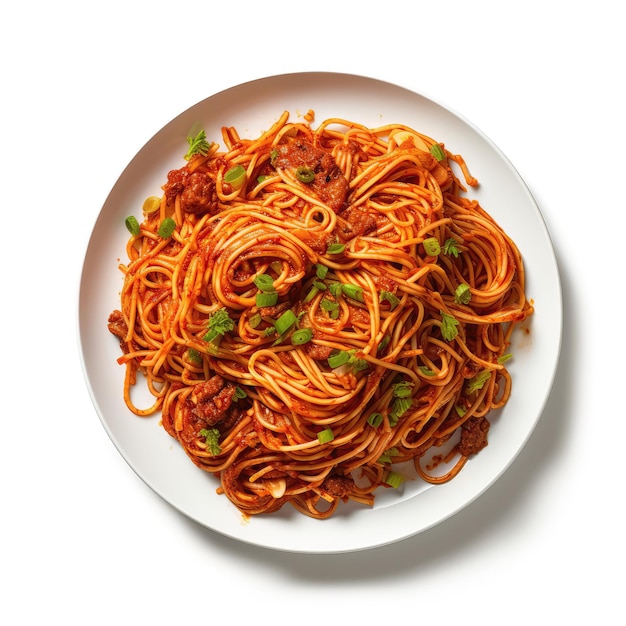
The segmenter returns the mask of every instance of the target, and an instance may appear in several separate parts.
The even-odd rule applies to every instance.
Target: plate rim
[[[167,122],[149,138],[130,160],[115,182],[98,211],[84,252],[78,287],[77,334],[80,361],[85,382],[93,405],[101,423],[118,452],[139,478],[159,497],[182,514],[204,527],[243,543],[280,551],[322,554],[349,552],[374,548],[406,539],[444,522],[476,500],[504,474],[526,445],[542,416],[551,394],[559,363],[563,330],[563,311],[561,279],[553,242],[541,208],[517,169],[493,141],[474,124],[456,111],[432,98],[403,85],[360,74],[351,74],[339,72],[311,71],[270,75],[246,81],[220,90],[193,104]],[[553,352],[545,391],[532,424],[518,444],[515,452],[508,460],[475,494],[436,519],[412,532],[405,531],[393,536],[382,537],[377,541],[351,543],[326,549],[294,545],[282,545],[278,542],[246,537],[240,532],[229,532],[221,528],[217,528],[191,515],[162,494],[156,486],[147,481],[143,475],[125,453],[105,417],[98,401],[90,378],[84,350],[83,330],[84,324],[83,315],[84,285],[87,263],[97,228],[112,195],[133,164],[139,159],[142,152],[174,123],[210,101],[259,85],[274,81],[313,79],[354,80],[405,92],[406,96],[423,100],[451,115],[481,138],[497,155],[515,177],[521,190],[526,193],[528,200],[541,224],[555,273],[556,287],[558,293],[554,295],[558,304],[558,324],[557,345]],[[448,490],[461,479],[462,474],[449,484],[437,486],[437,490]],[[326,524],[326,521],[315,520],[315,524]],[[166,438],[170,436],[161,431]]]

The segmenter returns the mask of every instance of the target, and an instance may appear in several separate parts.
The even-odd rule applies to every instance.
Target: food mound
[[[506,405],[511,392],[511,377],[506,368],[513,329],[532,314],[533,306],[525,294],[523,261],[516,245],[476,200],[467,197],[467,189],[476,185],[462,157],[408,126],[396,123],[372,129],[346,119],[328,119],[313,129],[313,111],[293,123],[287,111],[268,130],[255,139],[241,138],[235,128],[223,127],[221,145],[208,140],[204,130],[187,138],[190,147],[179,168],[166,174],[160,194],[146,198],[140,220],[131,215],[125,220],[130,233],[119,309],[112,312],[107,325],[122,345],[119,363],[125,366],[124,400],[138,417],[161,413],[163,427],[198,467],[218,477],[218,488],[245,516],[275,512],[288,503],[311,518],[329,518],[347,500],[372,506],[377,488],[399,488],[406,477],[401,468],[410,462],[421,479],[435,483],[451,480],[471,457],[488,444],[489,413]],[[132,403],[131,390],[140,378],[152,393],[153,405],[141,408]],[[424,455],[434,447],[441,449],[440,460],[447,470],[438,474]]]

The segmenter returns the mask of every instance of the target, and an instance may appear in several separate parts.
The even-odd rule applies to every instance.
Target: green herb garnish
[[[454,299],[456,303],[461,304],[468,304],[471,299],[471,294],[469,285],[465,283],[461,283],[456,287]]]
[[[470,394],[481,389],[484,385],[491,377],[491,372],[488,370],[483,370],[477,374],[468,382],[466,390],[468,394]]]
[[[140,233],[140,226],[138,220],[132,215],[125,218],[125,223],[126,227],[130,233],[134,236],[138,236]]]
[[[204,130],[202,130],[194,137],[188,136],[187,140],[189,147],[188,152],[184,155],[185,160],[189,160],[193,156],[198,154],[204,156],[208,155],[211,145],[207,140],[206,135]]]
[[[207,342],[212,343],[227,332],[234,330],[234,321],[229,317],[229,313],[224,307],[215,311],[210,317],[208,323],[208,331],[203,338]]]
[[[212,456],[218,456],[221,452],[221,448],[219,445],[219,439],[220,433],[218,429],[202,429],[199,434],[201,437],[205,438],[205,442],[207,449]]]
[[[443,311],[439,311],[442,317],[441,327],[441,331],[443,338],[447,341],[452,341],[458,334],[458,329],[457,327],[459,323],[453,316]]]
[[[453,238],[448,238],[444,243],[442,250],[444,254],[453,256],[458,258],[459,253],[458,242]]]
[[[159,226],[158,233],[161,238],[166,239],[170,237],[173,233],[176,227],[176,224],[173,218],[169,217],[166,217]]]

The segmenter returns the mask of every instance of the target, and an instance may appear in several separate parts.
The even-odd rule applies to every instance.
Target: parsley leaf
[[[228,311],[224,308],[222,308],[217,310],[210,316],[208,324],[208,332],[204,335],[203,339],[208,342],[211,343],[228,332],[234,330],[234,321],[229,316]]]
[[[200,436],[205,438],[205,442],[208,450],[212,456],[218,456],[221,452],[221,448],[219,445],[219,439],[220,433],[218,429],[212,428],[214,429],[202,429],[199,434]]]
[[[457,327],[459,323],[452,315],[448,314],[443,311],[439,311],[442,316],[441,330],[443,338],[447,341],[453,340],[458,334],[458,329]]]
[[[491,372],[488,370],[483,370],[470,379],[467,385],[467,393],[470,394],[481,389],[484,385],[491,377]]]

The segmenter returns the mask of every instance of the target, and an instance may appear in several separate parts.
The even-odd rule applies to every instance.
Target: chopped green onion
[[[296,177],[300,182],[307,183],[311,183],[315,178],[315,174],[312,169],[305,166],[299,166],[296,171]]]
[[[302,302],[307,303],[311,301],[320,291],[314,284]]]
[[[335,255],[336,254],[341,254],[345,249],[345,244],[335,243],[333,243],[328,246],[327,250],[327,254]]]
[[[358,286],[350,284],[342,284],[342,291],[346,296],[351,298],[360,302],[364,302],[363,293],[363,289]]]
[[[150,196],[143,202],[142,210],[144,214],[150,214],[155,212],[160,209],[161,203],[161,198],[156,196]]]
[[[329,286],[329,290],[332,296],[338,301],[342,293],[342,284],[338,282],[334,282],[336,283],[331,283]]]
[[[350,358],[350,354],[347,352],[339,350],[334,350],[328,357],[327,361],[330,367],[334,369],[343,365],[349,362]]]
[[[291,338],[291,343],[294,345],[302,345],[309,342],[313,336],[313,331],[309,328],[304,328],[296,330],[292,335]]]
[[[337,319],[339,315],[339,310],[340,306],[339,303],[332,301],[327,298],[323,298],[320,303],[320,307],[330,315],[331,319]]]
[[[276,321],[274,325],[278,334],[282,335],[286,332],[297,322],[297,318],[293,311],[289,309],[282,314]]]
[[[405,381],[397,383],[392,386],[393,392],[393,396],[397,398],[407,398],[411,396],[413,385],[413,383]]]
[[[383,415],[380,413],[376,412],[371,414],[370,415],[367,419],[367,423],[374,428],[375,428],[379,427],[382,423],[383,419]]]
[[[265,274],[260,274],[262,275],[257,275],[254,279],[254,283],[261,291],[265,292],[269,292],[274,291],[274,282],[273,278],[269,275]]]
[[[327,289],[326,284],[318,280],[314,280],[312,284],[316,288],[320,291],[324,291]]]
[[[316,264],[315,267],[316,271],[316,275],[319,280],[323,280],[325,279],[329,269],[327,266],[320,264]]]
[[[199,351],[193,348],[189,348],[187,352],[187,356],[188,360],[194,363],[200,363],[202,359],[201,360],[201,355]]]
[[[512,358],[512,354],[510,353],[506,353],[497,358],[497,362],[500,364],[503,364],[511,358]]]
[[[260,325],[262,321],[262,316],[258,313],[255,314],[249,318],[248,322],[251,327],[251,328],[255,329]]]
[[[389,304],[392,311],[400,302],[399,298],[392,293],[384,290],[379,294],[379,303],[385,302],[386,300]]]
[[[403,476],[397,472],[393,471],[388,471],[384,479],[384,483],[389,486],[393,488],[397,488],[403,484],[404,480]]]
[[[452,341],[458,334],[458,329],[457,327],[459,323],[452,315],[448,314],[443,311],[439,311],[442,317],[441,327],[441,331],[443,338],[447,341]]]
[[[257,183],[259,183],[259,184],[270,178],[270,176],[266,175],[259,175],[257,178]]]
[[[228,183],[234,190],[240,189],[244,185],[246,178],[246,169],[241,165],[237,165],[232,167],[225,173],[223,178],[224,182]]]
[[[138,220],[132,215],[125,218],[125,223],[126,227],[133,236],[138,236],[140,233],[140,226]]]
[[[400,417],[411,407],[412,403],[412,398],[399,398],[401,397],[395,399],[392,408],[391,412],[389,415],[389,420],[391,427],[395,426],[398,422]]]
[[[455,407],[454,406],[456,412],[459,417],[463,417],[467,412],[467,409],[464,407],[458,404],[456,404]]]
[[[274,167],[277,159],[278,159],[279,153],[278,151],[275,147],[270,153],[270,162]]]
[[[334,434],[331,428],[327,428],[317,433],[317,436],[319,443],[322,444],[328,443],[334,440]]]
[[[278,293],[274,291],[270,292],[261,292],[256,295],[256,306],[261,307],[270,307],[275,305],[278,301]]]
[[[158,232],[159,236],[165,239],[169,238],[175,230],[176,226],[174,219],[170,217],[166,217],[162,222],[159,227]]]
[[[382,464],[388,463],[392,463],[392,457],[399,455],[399,451],[396,447],[392,447],[383,452],[383,454],[379,457],[377,461]]]
[[[435,372],[431,369],[426,366],[420,366],[419,368],[422,373],[426,376],[434,376],[435,374]]]
[[[378,345],[377,350],[377,352],[382,352],[387,346],[390,342],[392,337],[388,335],[384,337],[383,338]]]
[[[468,304],[471,299],[471,294],[469,285],[465,283],[461,283],[456,287],[454,299],[456,303],[463,304]]]
[[[424,249],[429,256],[437,256],[441,253],[441,248],[437,238],[433,237],[429,237],[423,241],[423,245]]]
[[[240,386],[236,386],[234,395],[233,396],[233,402],[237,402],[238,400],[243,399],[247,397],[247,393]]]
[[[439,161],[443,161],[446,157],[445,153],[443,149],[440,144],[433,144],[430,149],[430,153]]]
[[[352,355],[350,361],[352,368],[355,372],[359,372],[364,370],[369,367],[367,360],[360,358],[358,358]]]

